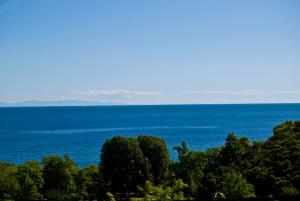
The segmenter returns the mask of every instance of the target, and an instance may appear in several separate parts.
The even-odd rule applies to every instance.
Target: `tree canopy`
[[[101,170],[103,175],[104,181],[108,183],[111,191],[115,193],[123,193],[127,194],[131,192],[137,192],[137,187],[145,184],[146,180],[151,180],[150,165],[149,160],[145,158],[137,140],[132,138],[126,138],[118,136],[106,141],[103,146],[101,152]]]

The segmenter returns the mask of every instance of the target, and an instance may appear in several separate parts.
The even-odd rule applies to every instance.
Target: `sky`
[[[124,104],[165,104],[230,103],[275,103],[300,102],[300,0],[248,0],[243,1],[237,0],[194,0],[153,0],[149,1],[131,0],[124,1],[78,0],[25,0],[0,0],[0,102],[15,102],[32,100],[45,101],[74,100]]]

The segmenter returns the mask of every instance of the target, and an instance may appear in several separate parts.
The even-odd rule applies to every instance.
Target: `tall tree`
[[[142,135],[137,138],[137,139],[144,156],[145,157],[149,160],[151,167],[151,172],[153,176],[153,181],[154,185],[161,184],[166,181],[167,177],[169,173],[170,161],[170,159],[166,143],[163,139],[153,136],[148,136]]]
[[[52,200],[73,200],[76,196],[76,187],[74,177],[77,173],[77,168],[73,161],[66,155],[62,158],[57,155],[51,155],[43,158],[44,170],[44,180],[45,182],[44,189],[47,199]]]
[[[43,169],[41,165],[38,162],[34,161],[28,161],[18,167],[18,171],[17,176],[20,186],[20,195],[23,199],[32,200],[38,200],[43,198],[42,191],[43,186],[44,184],[43,173]]]
[[[94,164],[87,167],[80,169],[78,173],[75,178],[76,186],[77,200],[96,200],[101,198],[101,193],[100,191],[104,190],[102,182],[100,176],[99,169],[96,164],[95,166]]]
[[[207,155],[205,152],[189,150],[186,142],[182,142],[182,145],[174,148],[178,153],[178,158],[179,160],[174,166],[175,173],[178,178],[183,180],[187,185],[188,183],[189,188],[188,193],[187,191],[188,196],[196,196],[199,184],[200,186],[201,184],[201,180],[204,176],[204,172],[208,164]]]
[[[117,136],[105,142],[102,148],[101,155],[101,168],[103,176],[104,181],[109,183],[110,188],[113,193],[121,193],[125,194],[137,192],[137,186],[144,186],[146,180],[151,180],[150,164],[148,159],[144,158],[143,153],[139,146],[139,144],[137,140],[133,138],[126,138],[119,136]]]
[[[19,197],[20,187],[16,176],[17,174],[17,167],[11,164],[0,162],[0,200],[5,200],[5,198],[8,198],[15,199]]]
[[[220,159],[221,165],[227,166],[232,164],[237,166],[238,168],[243,158],[243,156],[246,152],[249,149],[250,145],[248,138],[244,137],[240,138],[236,137],[237,136],[233,133],[231,133],[227,135],[225,146],[221,149],[220,154]]]

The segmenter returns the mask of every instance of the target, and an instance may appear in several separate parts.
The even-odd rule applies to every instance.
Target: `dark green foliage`
[[[266,165],[270,174],[274,181],[272,188],[272,193],[278,196],[285,193],[288,189],[294,189],[300,190],[299,180],[300,172],[300,122],[287,122],[284,124],[279,125],[274,128],[274,135],[270,139],[266,141],[264,147],[266,156],[270,159],[266,161]]]
[[[220,154],[221,148],[217,148],[219,147],[215,148],[210,148],[206,151],[207,161],[208,162],[207,167],[209,170],[213,170],[214,169],[218,166],[218,161],[219,163],[218,159]]]
[[[148,136],[142,135],[137,138],[137,139],[139,143],[139,147],[140,147],[143,153],[144,157],[148,159],[150,163],[151,167],[151,172],[153,177],[153,181],[154,185],[161,184],[166,181],[167,177],[168,177],[170,164],[170,159],[167,147],[165,141],[160,138],[158,138],[154,136]]]
[[[144,157],[143,153],[139,146],[138,140],[131,138],[126,138],[119,136],[117,136],[105,142],[102,148],[101,155],[101,168],[103,176],[104,181],[109,184],[111,192],[116,193],[120,193],[127,194],[131,192],[137,192],[137,186],[144,186],[145,182],[152,179],[150,171],[151,167],[148,159]]]
[[[44,184],[43,173],[43,169],[41,165],[35,161],[28,161],[18,167],[17,178],[19,182],[20,188],[20,195],[18,195],[24,199],[33,200],[38,200],[43,198],[42,191],[43,186]]]
[[[256,196],[254,194],[254,189],[253,185],[249,184],[246,179],[244,179],[240,173],[236,173],[232,171],[225,174],[222,181],[222,191],[224,194],[226,198],[237,198],[252,197]]]
[[[16,176],[17,174],[17,167],[13,165],[6,163],[0,162],[0,200],[4,200],[4,198],[17,198],[19,197],[20,187]]]
[[[238,138],[232,133],[231,133],[227,136],[225,146],[221,149],[219,157],[219,159],[222,165],[238,165],[240,164],[245,153],[249,148],[250,146],[249,140],[246,137]]]
[[[101,181],[101,177],[99,171],[99,169],[97,165],[91,165],[91,166],[84,168],[80,169],[75,177],[76,188],[77,200],[95,200],[100,197],[101,197],[101,190],[104,190],[104,187],[100,185],[102,185],[103,181]]]
[[[62,157],[55,155],[51,155],[43,158],[44,170],[44,178],[45,182],[44,189],[45,196],[50,200],[73,200],[76,196],[75,191],[76,193],[76,187],[75,183],[74,178],[78,170],[73,161],[67,156]]]
[[[233,171],[239,176],[229,177],[227,180],[241,178],[246,178],[248,182],[254,186],[255,194],[260,197],[265,197],[272,196],[279,197],[299,194],[300,174],[300,122],[288,122],[274,127],[274,134],[265,142],[255,142],[251,145],[248,139],[244,137],[238,138],[232,133],[227,136],[225,145],[221,147],[208,149],[204,154],[198,151],[189,151],[185,142],[181,147],[174,147],[178,152],[178,157],[179,161],[175,165],[175,175],[188,184],[190,189],[189,193],[194,197],[200,198],[211,198],[214,193],[224,191],[224,178]],[[198,190],[195,196],[195,185]]]
[[[207,156],[205,152],[195,151],[188,150],[187,143],[183,141],[182,145],[174,148],[178,153],[178,162],[174,164],[174,168],[175,174],[178,178],[183,180],[185,183],[189,185],[189,188],[187,192],[188,197],[195,197],[199,185],[201,185],[201,180],[203,179],[204,175],[205,168],[207,167],[208,163]]]

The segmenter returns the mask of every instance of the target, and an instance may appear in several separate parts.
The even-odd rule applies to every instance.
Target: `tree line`
[[[186,200],[191,199],[221,200],[227,198],[261,197],[266,198],[289,198],[299,196],[300,184],[300,121],[286,122],[275,127],[272,135],[268,140],[250,143],[248,137],[238,137],[232,133],[228,135],[224,145],[207,149],[206,151],[190,150],[185,141],[179,146],[174,147],[178,155],[178,160],[174,161],[171,160],[164,140],[155,136],[141,135],[136,138],[129,138],[117,136],[106,141],[102,147],[100,155],[100,163],[80,168],[67,156],[51,155],[44,157],[41,162],[32,160],[19,165],[12,164],[5,162],[0,162],[0,200],[71,200]]]

